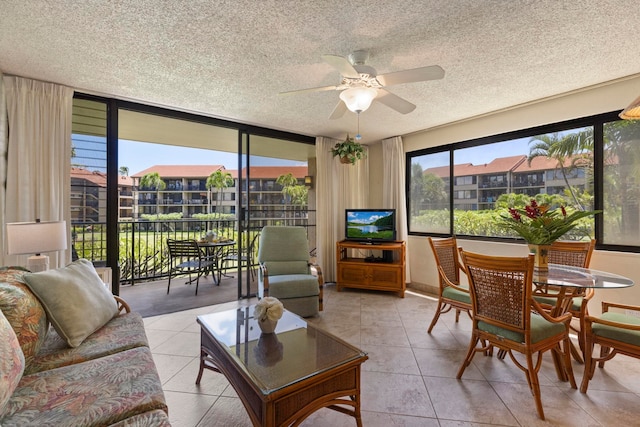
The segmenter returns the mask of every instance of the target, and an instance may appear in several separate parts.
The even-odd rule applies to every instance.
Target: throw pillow
[[[2,414],[6,405],[23,375],[24,369],[24,357],[17,338],[13,329],[0,310],[0,414]]]
[[[25,283],[9,277],[10,274],[0,271],[0,308],[3,313],[16,334],[26,361],[27,366],[38,352],[46,338],[49,326],[44,308]],[[1,282],[6,279],[11,280],[6,283]],[[20,279],[21,277],[24,272],[20,272]]]
[[[39,299],[44,307],[50,322],[61,337],[72,347],[77,347],[90,335],[118,314],[117,304],[113,296],[104,285],[91,262],[85,259],[80,259],[62,268],[34,273],[25,273],[24,279],[28,286]]]

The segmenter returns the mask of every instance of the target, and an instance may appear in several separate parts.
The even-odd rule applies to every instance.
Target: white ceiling
[[[340,83],[339,73],[320,59],[323,54],[346,56],[358,48],[371,50],[367,65],[373,66],[379,74],[437,64],[446,70],[444,80],[390,86],[390,91],[418,105],[414,112],[402,115],[377,102],[361,116],[360,127],[364,143],[450,123],[640,73],[639,47],[635,37],[640,17],[640,8],[625,2],[602,0],[510,0],[431,0],[346,2],[342,0],[283,0],[183,1],[125,0],[121,1],[77,0],[36,1],[2,0],[0,7],[0,69],[5,73],[68,85],[79,90],[314,136],[344,137],[347,132],[356,133],[356,114],[348,113],[339,120],[327,119],[339,99],[336,90],[281,97],[279,92]],[[639,94],[629,93],[629,103]]]

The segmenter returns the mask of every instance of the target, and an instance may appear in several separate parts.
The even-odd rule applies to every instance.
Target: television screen
[[[347,209],[345,212],[346,216],[345,221],[345,238],[348,240],[353,240],[376,243],[376,241],[394,241],[396,236],[395,209]]]

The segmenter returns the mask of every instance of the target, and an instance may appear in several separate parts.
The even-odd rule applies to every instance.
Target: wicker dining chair
[[[635,306],[602,301],[602,315],[598,317],[586,316],[583,324],[585,339],[585,369],[580,389],[582,393],[586,393],[590,379],[594,376],[596,364],[603,368],[605,362],[611,359],[617,354],[621,354],[640,359],[640,317],[640,306]],[[600,345],[600,357],[593,357],[595,343]],[[635,313],[635,315],[628,314]]]
[[[591,257],[596,243],[595,239],[588,241],[557,241],[552,244],[548,253],[548,263],[585,268],[589,268]],[[571,329],[577,333],[580,350],[584,356],[584,340],[583,325],[585,316],[588,315],[588,303],[594,295],[594,289],[590,288],[582,288],[574,290],[573,294],[574,296],[569,311],[578,322],[578,326],[571,324]],[[558,290],[549,285],[546,290],[546,295],[534,295],[534,297],[542,306],[551,308],[557,304],[557,299],[553,296]],[[582,363],[583,359],[577,352],[573,351],[575,347],[571,346],[574,357],[577,361]]]
[[[431,333],[441,314],[446,313],[455,308],[456,315],[455,319],[458,323],[460,312],[463,311],[470,315],[471,305],[471,298],[469,292],[468,285],[460,283],[460,271],[464,272],[463,268],[459,260],[457,242],[455,237],[439,239],[435,240],[430,237],[428,239],[435,258],[439,279],[439,286],[438,303],[436,311],[427,332]]]
[[[570,312],[556,318],[550,316],[532,297],[533,254],[523,257],[500,257],[483,255],[460,250],[463,263],[469,277],[472,306],[472,337],[466,357],[457,375],[459,380],[477,352],[486,352],[493,346],[509,355],[514,364],[526,374],[527,381],[533,394],[539,418],[545,420],[538,377],[542,354],[548,350],[558,353],[559,369],[566,374],[572,388],[577,388],[571,365],[569,333]],[[524,354],[527,364],[522,363],[515,358],[513,351]],[[558,377],[562,378],[559,370]]]

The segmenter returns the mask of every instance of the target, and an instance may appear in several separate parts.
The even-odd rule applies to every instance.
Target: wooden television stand
[[[404,241],[369,243],[344,240],[337,243],[337,280],[336,285],[339,292],[343,287],[396,292],[403,299],[406,288],[405,279],[405,252],[406,245]],[[382,250],[382,256],[376,256],[368,253],[372,251],[378,252]]]

